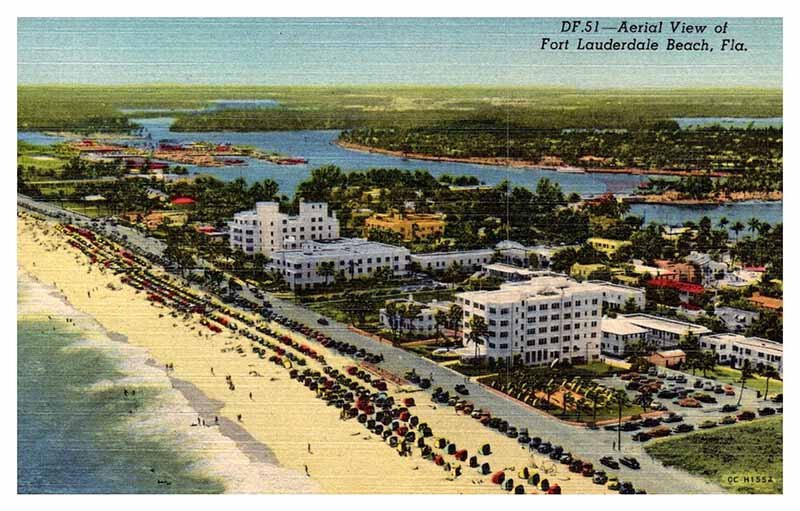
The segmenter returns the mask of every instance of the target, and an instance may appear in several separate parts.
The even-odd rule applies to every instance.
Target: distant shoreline
[[[498,166],[508,166],[513,168],[547,170],[564,173],[590,173],[644,175],[669,176],[679,176],[683,177],[696,176],[726,177],[730,174],[720,172],[708,172],[700,170],[684,171],[660,169],[648,169],[630,168],[612,169],[606,168],[558,166],[548,165],[538,162],[505,158],[485,157],[452,157],[436,156],[419,153],[407,153],[343,141],[336,139],[335,144],[345,149],[366,153],[380,154],[415,160]]]

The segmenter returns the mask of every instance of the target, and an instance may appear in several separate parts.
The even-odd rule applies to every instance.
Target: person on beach
[[[251,391],[249,394],[249,399],[252,400],[253,400],[253,395]]]
[[[214,368],[212,367],[211,366],[210,371],[213,377],[215,375],[214,372]]]
[[[310,472],[309,474],[308,466],[306,465],[304,465],[305,473],[309,478],[310,476]]]
[[[242,422],[242,414],[238,414],[237,417],[238,422]]]
[[[311,446],[310,443],[308,443],[307,448],[309,454],[313,454],[311,450]]]

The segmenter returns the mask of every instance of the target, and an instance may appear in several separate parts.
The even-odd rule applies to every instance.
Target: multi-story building
[[[699,341],[701,348],[712,350],[720,363],[739,368],[743,366],[745,360],[749,361],[750,366],[754,369],[764,366],[770,366],[776,369],[782,376],[783,362],[783,345],[777,342],[757,337],[747,337],[738,334],[724,333],[702,336]]]
[[[555,360],[586,361],[599,359],[600,346],[600,329],[602,294],[596,286],[586,283],[580,283],[565,277],[541,277],[527,282],[504,283],[499,290],[466,292],[456,295],[457,302],[464,310],[463,327],[465,346],[470,333],[470,322],[475,315],[483,318],[488,327],[488,335],[479,351],[490,360],[519,358],[526,365],[550,364]]]
[[[310,241],[305,241],[299,249],[285,249],[272,251],[267,269],[281,274],[291,289],[306,289],[330,283],[336,278],[347,279],[369,277],[382,268],[386,268],[396,275],[405,275],[409,261],[409,252],[406,248],[355,238],[339,238]]]
[[[644,289],[612,283],[604,281],[588,281],[601,289],[603,298],[603,305],[609,309],[615,311],[624,309],[629,300],[632,300],[638,310],[643,310],[646,304],[645,291]]]
[[[250,255],[261,253],[268,256],[275,250],[297,249],[306,241],[329,240],[339,238],[339,222],[334,213],[328,211],[328,203],[300,203],[298,216],[292,216],[279,212],[279,204],[275,202],[258,202],[254,210],[236,213],[232,221],[228,223],[230,244],[232,248],[241,250]]]
[[[616,357],[623,357],[626,352],[628,346],[633,343],[646,340],[648,330],[622,319],[604,317],[601,322],[602,339],[601,340],[601,352]]]
[[[678,320],[637,313],[633,314],[619,315],[617,319],[623,320],[648,331],[647,340],[656,344],[658,349],[663,349],[677,346],[682,338],[686,336],[690,332],[697,337],[712,333],[709,329],[703,326]]]
[[[441,236],[444,232],[445,224],[444,215],[440,214],[408,213],[395,213],[381,214],[377,213],[366,219],[365,224],[365,236],[371,229],[386,229],[400,234],[406,241]]]
[[[542,277],[566,277],[566,275],[546,270],[532,270],[503,263],[492,263],[483,265],[482,269],[484,273],[490,276],[500,278],[506,281],[524,281]]]
[[[481,249],[479,250],[443,252],[436,252],[430,253],[412,254],[410,259],[412,263],[417,263],[423,271],[443,271],[457,263],[457,264],[466,269],[479,269],[482,265],[490,263],[495,253],[493,249]]]

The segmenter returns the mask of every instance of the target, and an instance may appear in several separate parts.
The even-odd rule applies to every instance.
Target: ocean
[[[17,493],[210,493],[233,492],[313,492],[314,484],[303,476],[278,467],[266,446],[244,452],[240,445],[252,445],[251,438],[242,439],[243,432],[232,430],[228,421],[222,421],[228,427],[198,427],[199,408],[210,425],[209,407],[195,406],[189,399],[199,399],[191,384],[172,379],[143,349],[129,345],[122,336],[104,331],[101,326],[63,301],[54,288],[19,273],[18,288],[18,452]]]

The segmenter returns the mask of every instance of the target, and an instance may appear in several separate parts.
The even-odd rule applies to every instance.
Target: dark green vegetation
[[[718,428],[712,431],[693,433],[679,437],[656,440],[647,444],[645,448],[647,452],[668,466],[674,466],[698,475],[702,475],[732,492],[739,493],[783,493],[782,452],[782,417],[768,419]],[[728,479],[738,475],[738,483]],[[749,476],[750,481],[743,480]]]
[[[280,102],[277,108],[213,111],[198,113],[177,112],[176,130],[193,131],[244,130],[248,131],[271,130],[381,128],[415,128],[468,123],[506,124],[527,128],[636,128],[674,117],[769,117],[782,115],[782,91],[776,90],[740,89],[632,90],[585,90],[562,88],[488,87],[268,87],[246,86],[22,86],[18,87],[18,128],[28,130],[101,131],[123,131],[130,128],[126,117],[118,109],[201,109],[214,99],[271,99]],[[157,115],[145,112],[134,115]]]
[[[601,130],[588,123],[585,130],[564,129],[558,124],[543,129],[498,122],[444,123],[436,127],[390,128],[364,128],[342,132],[340,139],[345,142],[403,153],[421,154],[447,158],[507,158],[535,163],[562,162],[572,166],[589,168],[688,171],[706,170],[746,175],[746,179],[726,180],[719,191],[780,191],[782,179],[782,129],[773,128],[757,129],[724,128],[715,126],[680,130],[676,122],[662,121],[635,129]],[[672,188],[693,186],[691,197],[705,196],[713,191],[712,179],[708,177],[704,180],[675,183]]]

